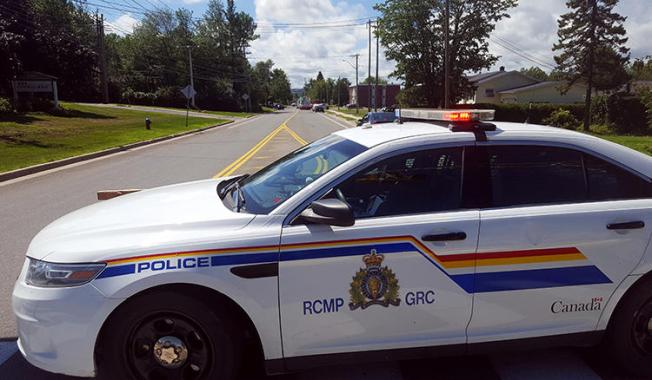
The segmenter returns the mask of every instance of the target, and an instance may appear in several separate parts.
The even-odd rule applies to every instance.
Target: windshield
[[[258,214],[267,214],[310,183],[339,165],[366,150],[367,148],[359,144],[336,135],[332,135],[316,141],[289,154],[240,182],[240,190],[246,202],[243,209],[248,212]]]

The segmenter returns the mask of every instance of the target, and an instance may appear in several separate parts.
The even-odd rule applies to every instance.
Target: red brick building
[[[387,106],[391,106],[396,104],[396,97],[400,90],[400,85],[396,84],[389,84],[385,85],[379,85],[375,90],[375,96],[377,109]],[[372,98],[370,103],[370,85],[363,84],[356,86],[354,85],[349,87],[349,95],[350,103],[356,103],[361,107],[374,107],[374,102],[373,93],[371,94]]]

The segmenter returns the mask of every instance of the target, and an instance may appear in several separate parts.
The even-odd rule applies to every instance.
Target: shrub
[[[489,104],[477,103],[479,104],[464,104],[456,105],[457,108],[462,108],[467,109],[472,108],[491,109],[495,110],[495,121],[526,122],[536,124],[541,124],[546,119],[550,117],[552,113],[560,109],[566,110],[570,112],[575,119],[579,120],[583,120],[584,110],[583,105],[577,104],[559,105],[561,104]]]
[[[130,104],[134,101],[135,95],[134,89],[128,88],[124,91],[122,92],[121,97],[122,102],[124,102],[128,104]]]
[[[4,115],[13,113],[15,111],[11,102],[8,98],[0,97],[0,115]]]
[[[610,125],[604,124],[592,124],[590,127],[590,131],[597,134],[603,135],[607,135],[612,134],[614,133],[613,129],[608,126]]]
[[[652,90],[644,89],[639,92],[638,94],[646,109],[647,131],[652,131]]]
[[[560,128],[569,129],[574,130],[578,128],[579,122],[570,111],[560,108],[550,114],[551,115],[542,121],[545,124]]]
[[[634,134],[645,133],[648,127],[646,109],[643,99],[637,96],[625,93],[617,93],[610,96],[607,101],[607,106],[608,124],[616,133],[623,134]]]

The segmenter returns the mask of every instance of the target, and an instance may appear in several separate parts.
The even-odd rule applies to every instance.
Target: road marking
[[[297,135],[285,124],[294,117],[299,112],[297,111],[270,133],[261,140],[248,151],[230,164],[212,177],[217,178],[231,175],[239,168],[250,159],[268,143],[283,130],[287,131],[294,138],[299,142],[303,141],[302,145],[305,145],[306,142]]]
[[[308,142],[303,139],[295,132],[286,125],[288,124],[283,124],[283,125],[288,133],[298,142],[303,146],[308,144]]]
[[[18,350],[17,343],[14,341],[0,341],[0,366],[15,354]]]

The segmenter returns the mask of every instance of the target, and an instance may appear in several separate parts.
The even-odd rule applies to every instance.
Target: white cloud
[[[368,33],[365,25],[349,26],[362,21],[354,20],[370,15],[363,5],[346,1],[326,0],[255,0],[255,12],[260,38],[252,42],[250,58],[252,62],[269,58],[273,60],[276,66],[284,69],[289,76],[293,87],[302,87],[304,82],[316,76],[318,71],[322,71],[325,77],[347,77],[351,82],[355,82],[355,70],[344,59],[355,65],[353,54],[359,54],[359,77],[361,82],[367,75],[368,59],[367,43]],[[285,24],[310,23],[327,23],[348,26],[325,28],[303,28],[299,26],[279,27],[271,24]],[[379,74],[386,77],[393,69],[393,65],[385,61],[383,52],[381,50]],[[375,42],[373,42],[372,61],[372,75],[375,75]]]
[[[135,26],[139,25],[139,20],[135,19],[130,13],[125,13],[109,23],[115,26],[115,33],[119,34],[132,33]]]
[[[202,3],[208,0],[183,0],[181,1],[185,4],[192,5]]]
[[[520,0],[517,7],[509,11],[511,18],[500,20],[491,36],[490,47],[490,52],[501,57],[493,69],[503,66],[510,70],[537,65],[548,72],[550,68],[545,65],[554,65],[552,46],[558,40],[557,33],[557,20],[560,15],[568,11],[565,5],[565,0]],[[652,10],[649,6],[649,0],[623,0],[617,6],[614,10],[627,18],[625,26],[629,40],[626,45],[631,49],[632,58],[640,57],[652,54],[652,22]],[[510,51],[499,44],[506,45],[517,52]]]

